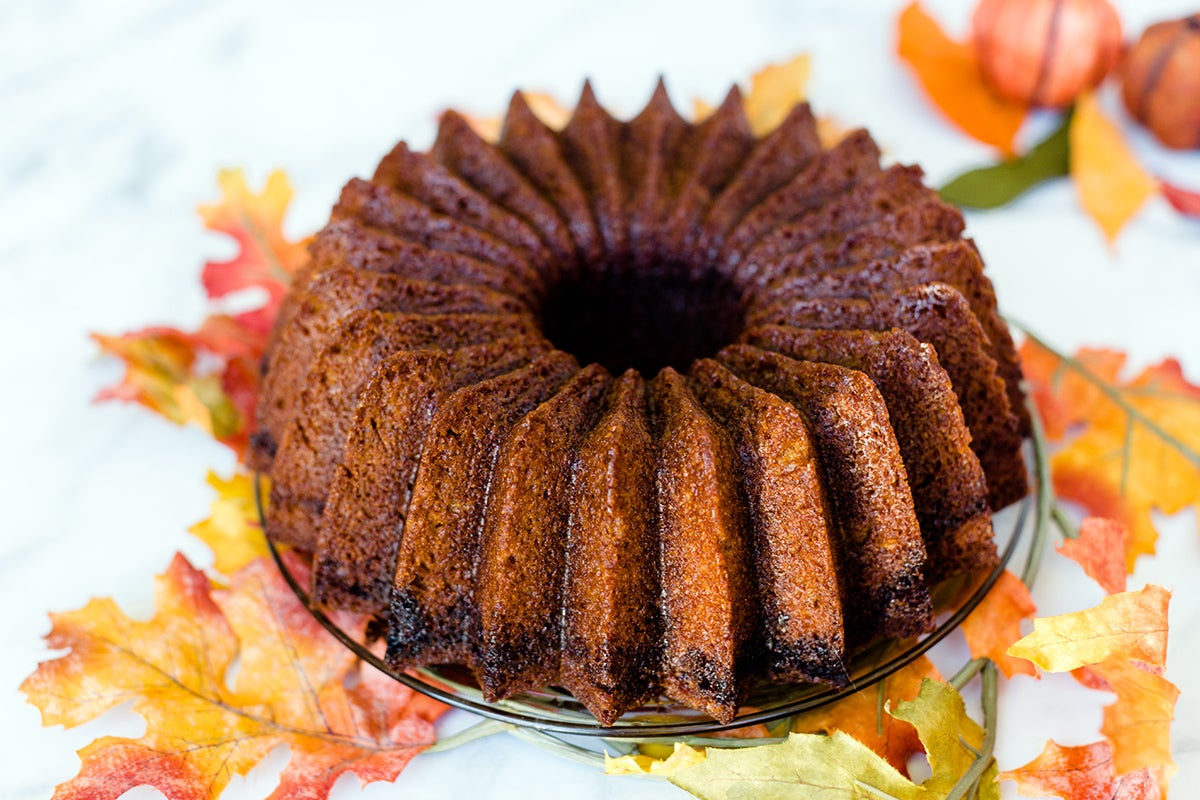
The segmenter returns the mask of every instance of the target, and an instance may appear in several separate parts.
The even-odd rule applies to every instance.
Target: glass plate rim
[[[618,720],[615,725],[606,727],[596,723],[567,721],[507,707],[520,702],[510,698],[495,702],[474,699],[426,682],[416,675],[391,669],[385,661],[342,629],[317,605],[285,564],[281,551],[265,532],[265,507],[262,494],[263,473],[254,471],[254,502],[266,544],[285,581],[304,607],[325,629],[359,658],[412,690],[456,708],[490,719],[550,734],[619,739],[671,738],[715,734],[759,724],[769,723],[826,705],[874,685],[916,660],[954,631],[979,604],[999,579],[1026,532],[1038,491],[1037,482],[1031,482],[1030,491],[1021,501],[1009,540],[998,556],[998,562],[972,594],[932,631],[892,657],[852,680],[844,687],[824,686],[813,693],[772,708],[745,712],[725,724],[715,720],[657,723]],[[814,684],[791,684],[797,688]]]

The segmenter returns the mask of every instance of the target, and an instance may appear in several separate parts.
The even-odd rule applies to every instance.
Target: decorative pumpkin
[[[973,15],[973,34],[977,58],[984,77],[1000,94],[1031,106],[1061,107],[1070,104],[1080,92],[1098,84],[1117,62],[1121,47],[1121,26],[1116,12],[1106,0],[981,0]]]
[[[1123,96],[1126,107],[1134,117],[1148,127],[1163,144],[1176,149],[1200,148],[1200,12],[1183,19],[1158,23],[1149,27],[1129,53],[1124,68]]]

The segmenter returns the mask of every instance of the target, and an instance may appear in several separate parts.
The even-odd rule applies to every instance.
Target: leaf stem
[[[1035,480],[1037,493],[1034,529],[1030,548],[1021,578],[1027,587],[1032,585],[1039,571],[1052,509],[1054,505],[1052,480],[1045,436],[1042,422],[1035,406],[1029,402],[1035,469]]]
[[[453,749],[476,740],[510,730],[515,726],[496,720],[486,719],[467,727],[445,738],[441,738],[433,745],[425,750],[426,753],[434,753]]]
[[[1200,454],[1159,425],[1155,420],[1147,416],[1125,398],[1121,390],[1096,374],[1076,358],[1057,351],[1021,322],[1008,318],[1009,323],[1019,329],[1033,342],[1059,359],[1061,363],[1091,384],[1129,416],[1131,420],[1143,426],[1186,459],[1196,468],[1200,470]]]
[[[945,800],[962,800],[977,784],[983,775],[993,762],[993,755],[996,738],[997,688],[997,669],[995,663],[985,659],[986,663],[982,669],[982,679],[981,704],[984,718],[983,722],[984,738],[978,756],[971,766],[955,784],[947,795]]]
[[[531,743],[559,756],[590,766],[604,769],[606,762],[603,754],[582,747],[568,742],[550,734],[528,728],[514,727],[507,732],[511,736]]]
[[[1065,538],[1072,539],[1078,538],[1080,532],[1078,531],[1061,506],[1056,503],[1051,510],[1052,520]]]

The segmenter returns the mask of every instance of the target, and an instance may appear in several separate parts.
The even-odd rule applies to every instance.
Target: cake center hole
[[[730,281],[712,270],[701,272],[685,264],[663,263],[650,269],[606,270],[558,285],[547,300],[543,316],[543,332],[556,347],[576,356],[581,365],[600,363],[616,376],[632,367],[649,379],[666,365],[685,373],[695,359],[712,355],[738,338],[744,328],[744,315],[740,297]]]

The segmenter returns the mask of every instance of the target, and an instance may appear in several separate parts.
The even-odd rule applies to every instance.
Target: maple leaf
[[[1031,335],[1020,348],[1023,366],[1050,439],[1061,439],[1074,427],[1079,430],[1051,460],[1055,492],[1060,498],[1081,503],[1090,514],[1115,520],[1127,526],[1126,570],[1132,572],[1137,556],[1154,553],[1157,534],[1150,517],[1153,508],[1170,515],[1200,503],[1200,387],[1188,383],[1177,360],[1169,359],[1147,369],[1127,383],[1118,378],[1125,356],[1112,351],[1081,351],[1075,358],[1057,354]]]
[[[1107,595],[1096,607],[1057,616],[1035,619],[1033,632],[1012,645],[1007,651],[1009,655],[1027,659],[1049,672],[1065,672],[1084,666],[1097,664],[1114,655],[1161,667],[1165,665],[1168,629],[1167,614],[1170,592],[1151,583],[1139,591]]]
[[[133,785],[150,784],[171,798],[215,799],[233,775],[245,774],[276,746],[289,744],[292,757],[272,798],[303,796],[323,799],[338,776],[352,770],[363,780],[392,780],[421,748],[434,741],[432,723],[442,708],[412,697],[412,691],[359,662],[310,616],[269,559],[258,559],[233,575],[228,588],[214,592],[207,578],[178,554],[167,571],[156,579],[156,614],[146,622],[129,619],[110,598],[94,599],[78,611],[53,614],[48,646],[68,652],[41,665],[21,686],[28,699],[41,710],[43,724],[78,725],[132,698],[134,711],[146,720],[146,733],[139,739],[104,737],[80,750],[81,773],[57,788],[56,798],[116,798]],[[337,621],[349,630],[362,629],[366,619],[342,614]],[[291,568],[303,575],[306,566],[289,554]],[[235,660],[240,664],[231,686],[226,679]]]
[[[1146,767],[1117,777],[1113,765],[1112,746],[1107,740],[1081,746],[1066,747],[1048,739],[1041,754],[1024,766],[1000,773],[999,779],[1015,781],[1021,794],[1034,797],[1053,795],[1068,800],[1159,800],[1162,795],[1154,773]]]
[[[962,623],[960,627],[964,634],[972,657],[991,659],[1008,679],[1017,674],[1036,676],[1036,668],[1027,660],[1011,656],[1005,651],[1021,637],[1020,624],[1022,620],[1032,617],[1036,610],[1028,589],[1021,579],[1006,569],[987,595]]]
[[[1061,554],[1079,563],[1087,575],[1095,580],[1110,594],[1125,591],[1127,576],[1125,566],[1126,541],[1129,534],[1127,528],[1119,522],[1097,517],[1088,517],[1083,520],[1077,538],[1064,540],[1056,549]]]
[[[911,67],[926,93],[938,109],[958,128],[980,142],[996,147],[1007,157],[1015,154],[1014,142],[1026,115],[1026,106],[1000,97],[984,82],[972,47],[955,41],[946,35],[936,21],[925,12],[918,3],[913,2],[902,11],[898,20],[898,54]]]
[[[929,659],[923,656],[868,688],[856,691],[835,702],[798,715],[793,720],[792,731],[798,733],[830,733],[836,730],[850,735],[887,760],[898,771],[906,775],[908,757],[923,750],[915,727],[883,711],[887,707],[894,706],[897,702],[915,699],[924,678],[940,679],[939,672]]]
[[[1086,90],[1077,100],[1070,130],[1070,172],[1084,210],[1100,225],[1110,245],[1128,221],[1157,190],[1157,183],[1140,165],[1127,146],[1117,126],[1105,116],[1092,92]]]
[[[932,772],[931,777],[921,785],[923,789],[937,796],[947,795],[975,764],[984,748],[985,733],[982,727],[967,715],[962,697],[948,684],[925,678],[916,700],[898,703],[892,715],[911,724],[917,729],[927,754]],[[985,768],[979,781],[977,798],[1000,798],[996,782],[997,766],[992,763]]]
[[[210,517],[190,527],[189,531],[210,546],[214,554],[214,569],[225,575],[231,575],[257,559],[269,555],[254,499],[254,478],[244,473],[236,473],[227,481],[210,470],[205,480],[218,494],[210,505]],[[269,487],[263,487],[263,498],[269,497]]]

